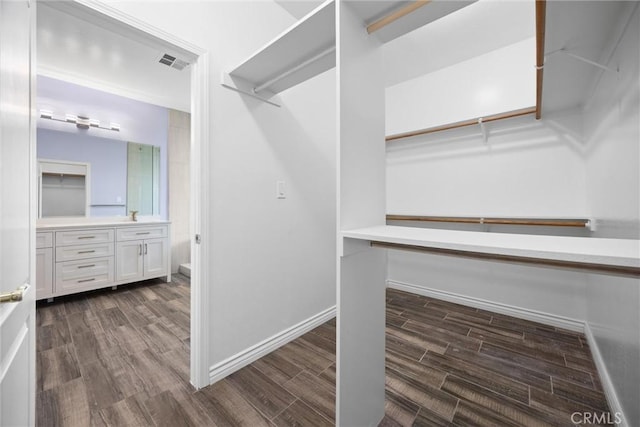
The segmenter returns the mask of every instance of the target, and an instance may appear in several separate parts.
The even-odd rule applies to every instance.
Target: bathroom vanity
[[[171,281],[170,261],[169,222],[158,220],[143,220],[135,223],[128,218],[108,219],[87,218],[71,219],[40,219],[37,224],[36,243],[36,296],[38,300],[140,281],[153,278],[165,277],[167,282]]]

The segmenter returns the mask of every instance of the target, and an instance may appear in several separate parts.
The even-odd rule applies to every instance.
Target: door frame
[[[82,12],[95,19],[106,21],[111,30],[141,39],[156,40],[169,44],[195,58],[191,66],[191,129],[190,142],[191,148],[190,169],[190,205],[191,267],[190,358],[190,382],[198,389],[210,385],[208,352],[210,343],[207,332],[209,321],[208,307],[209,299],[209,273],[201,261],[208,259],[209,251],[204,239],[200,238],[196,244],[195,235],[208,236],[209,224],[207,209],[209,202],[209,146],[206,142],[210,135],[210,55],[207,50],[151,25],[97,0],[73,0],[73,6],[81,8]]]

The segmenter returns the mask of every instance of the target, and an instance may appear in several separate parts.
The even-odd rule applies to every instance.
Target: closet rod
[[[371,241],[371,247],[398,250],[410,251],[477,259],[493,261],[513,262],[516,263],[583,270],[601,273],[616,274],[628,276],[640,277],[640,268],[636,267],[589,263],[585,263],[576,261],[567,261],[510,255],[494,254],[489,253],[429,247],[375,241]]]
[[[588,219],[536,218],[509,218],[505,217],[501,218],[489,217],[461,217],[439,216],[400,215],[390,214],[386,216],[386,221],[410,221],[433,222],[461,223],[472,224],[507,225],[547,226],[560,227],[589,227],[590,223]]]
[[[412,137],[447,130],[464,127],[478,125],[479,120],[484,123],[510,118],[532,114],[536,113],[537,109],[536,107],[529,107],[523,109],[515,110],[490,116],[467,120],[433,127],[424,129],[386,136],[385,140],[388,142],[404,138]]]
[[[431,2],[431,0],[418,0],[411,3],[393,12],[382,18],[367,26],[367,32],[371,34],[377,31],[412,12],[425,5]]]
[[[541,119],[542,105],[543,78],[545,55],[544,56],[545,47],[546,10],[546,0],[536,0],[536,51],[536,108],[535,115],[536,119]]]

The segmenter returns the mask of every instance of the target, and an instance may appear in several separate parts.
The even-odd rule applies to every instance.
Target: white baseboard
[[[306,333],[336,316],[336,305],[325,310],[281,332],[253,346],[214,365],[209,368],[209,377],[210,385],[220,380],[260,358]]]
[[[585,325],[584,332],[596,366],[609,407],[612,417],[617,413],[623,415],[621,416],[622,422],[617,426],[625,427],[629,427],[621,405],[612,380],[610,376],[603,357],[589,324],[586,321]]]
[[[577,332],[584,332],[585,328],[585,322],[584,321],[556,315],[491,301],[449,292],[391,280],[387,280],[388,287],[416,294],[430,297],[468,306],[511,316]]]

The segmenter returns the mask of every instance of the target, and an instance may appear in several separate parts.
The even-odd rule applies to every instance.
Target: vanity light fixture
[[[78,128],[83,129],[95,128],[119,132],[120,130],[120,124],[111,122],[108,126],[101,126],[100,120],[94,119],[84,116],[79,116],[71,114],[65,114],[64,118],[60,117],[55,117],[52,111],[42,109],[40,112],[40,118],[67,123],[75,124]]]

